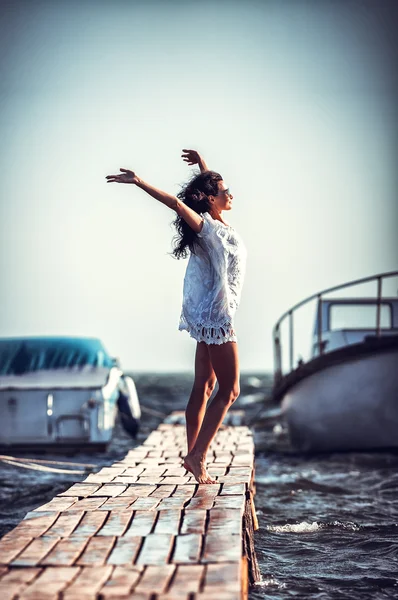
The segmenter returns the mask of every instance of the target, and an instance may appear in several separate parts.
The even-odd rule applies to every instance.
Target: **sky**
[[[233,210],[223,217],[239,232],[248,249],[247,275],[236,319],[241,371],[271,371],[273,367],[272,328],[279,316],[295,303],[318,291],[354,279],[398,269],[398,226],[397,177],[398,98],[396,29],[398,12],[394,0],[353,0],[175,1],[2,0],[0,24],[0,165],[0,336],[47,335],[84,335],[99,337],[127,371],[191,371],[197,342],[178,329],[186,262],[171,257],[174,213],[134,186],[106,184],[105,176],[128,167],[152,185],[175,195],[194,170],[181,159],[182,148],[198,149],[212,169],[220,172],[234,197]],[[295,351],[310,347],[312,307],[303,326],[297,326]],[[398,280],[389,283],[392,295],[398,294]]]

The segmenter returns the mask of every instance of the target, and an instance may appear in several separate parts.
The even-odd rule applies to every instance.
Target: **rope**
[[[4,459],[8,459],[19,462],[28,462],[53,464],[62,465],[78,466],[77,465],[84,467],[91,467],[95,468],[99,465],[94,464],[84,463],[78,463],[62,461],[56,461],[44,459],[34,459],[20,458],[7,455],[0,455],[0,460]]]
[[[27,469],[45,472],[73,474],[85,475],[89,469],[78,470],[76,469],[65,469],[53,467],[48,467],[42,464],[36,464],[38,463],[42,463],[77,466],[88,467],[96,467],[99,465],[89,464],[85,464],[57,461],[38,459],[33,460],[24,458],[20,458],[4,455],[0,455],[0,461],[15,467],[19,467]]]

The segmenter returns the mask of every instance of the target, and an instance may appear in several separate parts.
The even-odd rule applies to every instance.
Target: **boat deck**
[[[210,473],[219,483],[211,485],[198,485],[194,479],[182,466],[186,442],[183,412],[174,412],[151,433],[144,443],[128,452],[124,459],[94,473],[28,514],[17,526],[0,540],[0,599],[5,600],[78,600],[131,598],[137,600],[164,600],[173,598],[191,600],[241,600],[247,597],[248,585],[260,579],[253,543],[253,532],[258,526],[253,502],[254,486],[254,447],[251,431],[243,424],[243,411],[230,411],[211,446],[208,456]]]

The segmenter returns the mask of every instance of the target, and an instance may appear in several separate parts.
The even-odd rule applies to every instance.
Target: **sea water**
[[[398,452],[359,452],[306,455],[295,453],[290,446],[286,429],[278,407],[269,404],[271,376],[256,373],[241,375],[241,395],[234,407],[245,409],[248,423],[252,424],[256,443],[256,490],[255,503],[260,527],[255,536],[255,544],[262,580],[250,590],[249,600],[294,598],[331,600],[336,599],[365,600],[398,597]],[[122,458],[130,448],[140,444],[169,412],[184,409],[193,380],[192,374],[133,374],[143,410],[141,431],[136,441],[129,438],[117,423],[111,445],[106,453],[25,454],[15,457],[24,459],[19,465],[3,456],[0,462],[0,536],[15,526],[27,512],[46,502],[76,481],[84,479],[87,474]]]

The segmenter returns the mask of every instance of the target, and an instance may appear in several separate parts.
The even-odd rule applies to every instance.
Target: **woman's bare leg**
[[[218,430],[229,408],[239,395],[240,390],[239,385],[239,367],[238,348],[236,342],[228,342],[224,344],[208,346],[210,359],[219,384],[219,389],[215,397],[206,411],[200,430],[193,447],[186,457],[184,463],[187,469],[191,471],[199,483],[214,483],[207,473],[205,465],[206,457],[210,444]]]
[[[208,345],[202,341],[197,343],[195,358],[195,379],[185,413],[186,415],[186,425],[188,453],[190,453],[196,441],[205,414],[207,403],[213,391],[216,381],[215,373],[210,360]]]

